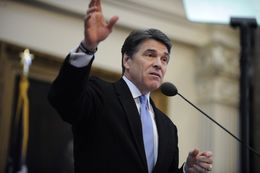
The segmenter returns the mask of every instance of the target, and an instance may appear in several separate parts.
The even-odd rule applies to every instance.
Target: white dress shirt
[[[154,158],[156,164],[158,153],[158,134],[157,127],[155,121],[155,117],[153,109],[150,103],[150,94],[149,92],[146,96],[148,100],[148,109],[151,116],[153,128],[154,142]],[[130,90],[134,100],[135,100],[136,105],[139,112],[140,115],[140,103],[139,96],[141,96],[142,95],[138,88],[129,80],[124,76],[123,77],[124,81],[126,82]]]

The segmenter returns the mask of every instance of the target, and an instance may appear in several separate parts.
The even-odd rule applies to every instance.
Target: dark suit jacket
[[[86,67],[80,68],[76,68],[68,64],[68,57],[65,61],[58,76],[52,85],[49,94],[49,101],[56,109],[64,120],[72,125],[72,129],[74,137],[74,147],[75,173],[91,172],[100,173],[147,173],[147,166],[143,142],[140,117],[134,100],[126,83],[121,79],[114,83],[108,83],[96,77],[89,77],[92,62]],[[176,127],[166,115],[156,108],[152,101],[152,105],[155,113],[155,118],[158,131],[158,158],[153,173],[176,173],[181,171],[178,167],[178,140]]]

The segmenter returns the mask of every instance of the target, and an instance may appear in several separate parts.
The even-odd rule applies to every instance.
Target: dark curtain
[[[26,164],[28,169],[28,173],[73,173],[73,162],[72,155],[73,146],[71,129],[70,125],[69,125],[62,121],[58,114],[56,112],[49,104],[47,100],[47,96],[50,84],[49,83],[33,79],[30,79],[30,85],[28,93],[30,108],[30,127],[27,160]],[[20,146],[21,136],[20,127],[15,127],[13,122],[12,129],[12,135],[10,143],[8,162],[6,169],[6,173],[16,173],[16,170],[19,169],[20,163],[19,159],[20,155]],[[16,102],[18,94],[18,83],[19,79],[17,76],[15,91],[14,91],[16,97],[13,110],[15,116]]]

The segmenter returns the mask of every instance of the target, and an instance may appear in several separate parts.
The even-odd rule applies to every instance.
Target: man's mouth
[[[160,74],[159,73],[151,72],[150,74],[157,77],[161,78]]]

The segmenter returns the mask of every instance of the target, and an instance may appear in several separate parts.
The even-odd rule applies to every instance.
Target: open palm
[[[110,34],[115,23],[117,22],[118,18],[117,16],[113,16],[109,21],[110,22],[106,22],[104,17],[102,13],[102,9],[101,7],[100,0],[91,0],[87,14],[85,20],[85,34],[84,32],[85,37],[85,41],[88,49],[92,50],[96,48],[99,42],[100,42],[107,38],[108,35]]]

